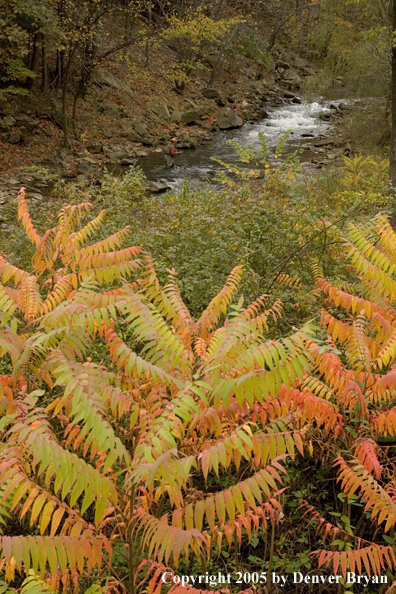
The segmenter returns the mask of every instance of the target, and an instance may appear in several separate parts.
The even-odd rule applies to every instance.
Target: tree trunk
[[[64,147],[68,150],[70,147],[70,141],[68,121],[67,104],[67,97],[68,83],[72,65],[77,48],[78,44],[76,43],[74,47],[70,50],[69,57],[66,64],[64,68],[63,77],[62,100],[62,126],[64,134]]]
[[[77,104],[80,98],[84,97],[87,91],[88,83],[92,72],[93,66],[92,64],[91,68],[86,70],[83,74],[81,78],[76,92],[74,96],[72,112],[72,116],[74,124],[74,133],[77,140],[81,140],[81,135],[77,128]]]
[[[84,89],[84,85],[81,81],[74,96],[73,102],[72,115],[72,117],[74,122],[75,136],[76,140],[80,140],[81,136],[77,129],[77,104],[79,99],[83,96]]]
[[[68,124],[67,111],[67,79],[65,76],[64,80],[62,92],[62,125],[64,136],[64,147],[67,149],[71,148],[70,141]]]
[[[42,76],[41,91],[43,92],[47,92],[48,90],[48,71],[47,60],[46,43],[46,39],[44,34],[42,37]]]
[[[39,67],[40,59],[40,53],[41,46],[42,34],[43,33],[39,32],[34,35],[32,56],[30,64],[29,69],[37,75]],[[26,84],[26,88],[30,90],[32,89],[35,79],[32,77],[28,77]]]
[[[65,54],[64,50],[57,50],[57,58],[55,71],[54,78],[54,87],[59,90],[62,86],[63,81],[64,61],[64,54]]]
[[[390,155],[390,179],[391,185],[394,190],[396,189],[396,47],[395,42],[393,39],[396,29],[396,0],[392,0],[391,7],[391,32],[392,46],[391,50],[392,60],[391,89],[391,132]]]

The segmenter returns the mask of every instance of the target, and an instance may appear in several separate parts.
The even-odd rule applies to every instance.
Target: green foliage
[[[268,51],[268,45],[255,31],[239,31],[235,37],[235,40],[231,49],[249,58],[255,59],[261,64],[264,69],[269,71],[273,69],[275,64],[273,59]]]
[[[176,88],[184,90],[185,86],[190,79],[190,75],[194,69],[201,69],[205,68],[204,63],[205,57],[217,50],[218,51],[223,41],[226,37],[231,35],[231,31],[238,25],[243,22],[243,18],[239,16],[223,19],[214,19],[206,15],[203,11],[200,6],[197,10],[181,18],[173,14],[169,20],[169,26],[162,32],[161,37],[168,40],[178,40],[178,51],[174,65]]]
[[[325,70],[319,74],[320,80],[315,82],[317,87],[328,88],[333,85],[340,86],[334,76],[344,75],[348,87],[365,96],[382,96],[387,95],[390,81],[390,65],[389,58],[390,54],[391,38],[385,6],[381,2],[364,0],[357,2],[327,0],[322,4],[317,26],[312,29],[307,41],[309,48],[324,59]]]
[[[0,0],[0,68],[1,72],[0,81],[0,87],[10,87],[2,91],[2,95],[23,95],[23,89],[16,91],[19,87],[12,83],[21,83],[37,75],[27,67],[25,60],[28,53],[28,45],[30,37],[40,31],[56,33],[57,29],[55,14],[51,2],[44,0],[14,0],[8,1]]]

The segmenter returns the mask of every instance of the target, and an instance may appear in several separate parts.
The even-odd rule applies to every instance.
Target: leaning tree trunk
[[[391,51],[392,59],[391,88],[391,132],[390,155],[390,179],[393,189],[396,190],[396,44],[394,38],[396,30],[396,0],[392,0],[391,7],[391,34],[392,46]]]

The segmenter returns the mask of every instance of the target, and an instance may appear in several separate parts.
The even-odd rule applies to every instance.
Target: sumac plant
[[[197,319],[193,319],[181,298],[174,271],[170,271],[167,284],[161,287],[149,255],[141,255],[140,267],[133,281],[124,278],[135,266],[136,248],[104,254],[114,239],[81,249],[80,244],[87,232],[68,233],[70,210],[61,211],[59,227],[38,238],[23,206],[20,211],[26,231],[38,247],[32,262],[46,269],[47,280],[57,283],[69,273],[82,282],[44,311],[37,303],[43,299],[40,288],[25,291],[24,276],[5,262],[2,269],[1,357],[12,357],[14,368],[0,377],[4,397],[0,423],[0,569],[9,585],[1,591],[68,592],[161,592],[163,571],[175,572],[194,562],[203,573],[213,553],[231,549],[236,556],[242,541],[275,528],[284,515],[282,505],[289,466],[312,439],[311,432],[319,431],[323,439],[333,440],[341,430],[341,420],[335,405],[302,385],[309,368],[314,328],[309,323],[284,339],[268,339],[269,324],[276,322],[283,310],[280,301],[268,306],[264,295],[245,308],[242,299],[232,305],[243,271],[241,266],[235,267],[223,288]],[[28,325],[14,325],[13,318],[23,315]],[[18,308],[17,293],[24,295],[24,309]],[[25,316],[34,301],[34,317]],[[17,351],[21,342],[26,345],[22,353]]]
[[[317,533],[323,536],[322,547],[317,553],[320,566],[331,567],[335,573],[348,572],[365,573],[370,576],[388,572],[388,578],[392,579],[396,563],[395,548],[396,500],[396,307],[396,235],[386,218],[379,216],[366,227],[350,225],[347,241],[347,255],[351,271],[356,273],[355,282],[331,284],[322,278],[317,281],[325,294],[326,302],[322,312],[322,325],[327,336],[323,346],[311,346],[315,362],[313,377],[305,379],[305,384],[312,392],[333,404],[343,417],[343,426],[335,443],[330,446],[319,439],[314,440],[314,455],[324,467],[330,462],[333,466],[341,510],[333,514],[333,519],[308,501],[303,504],[305,517],[316,526]],[[380,592],[388,591],[389,585],[384,584]],[[389,591],[396,591],[396,581]]]
[[[83,218],[93,206],[88,202],[62,208],[59,213],[57,225],[49,229],[40,237],[33,224],[26,202],[24,187],[17,196],[18,210],[18,217],[21,221],[26,235],[33,245],[32,265],[30,271],[22,270],[12,264],[5,257],[0,256],[1,302],[2,310],[7,314],[17,309],[26,322],[31,323],[44,314],[52,311],[54,307],[65,300],[83,281],[94,280],[103,285],[112,284],[118,276],[127,277],[140,265],[136,257],[141,250],[136,247],[119,248],[129,232],[129,226],[93,244],[86,245],[89,239],[100,227],[107,211],[103,210],[93,219],[88,221],[79,229]]]

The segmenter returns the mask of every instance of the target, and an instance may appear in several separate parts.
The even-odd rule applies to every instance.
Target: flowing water
[[[143,170],[148,179],[163,183],[170,187],[173,192],[179,190],[184,180],[212,181],[221,165],[213,161],[213,157],[228,163],[241,165],[241,160],[235,148],[230,145],[230,141],[235,141],[244,147],[250,145],[256,148],[260,147],[258,132],[264,132],[269,149],[268,160],[275,162],[274,156],[276,147],[281,137],[286,131],[291,130],[291,134],[285,145],[284,155],[289,155],[297,149],[304,149],[298,158],[309,167],[312,158],[316,156],[313,141],[331,134],[332,123],[320,119],[319,114],[334,111],[329,108],[330,102],[314,102],[298,104],[284,102],[283,106],[268,108],[268,118],[254,122],[248,122],[240,128],[215,133],[212,140],[205,143],[194,149],[185,150],[175,158],[175,167],[166,170],[164,156],[160,153],[153,153],[146,157],[141,158],[136,162]],[[332,105],[338,105],[340,101],[332,101]]]

